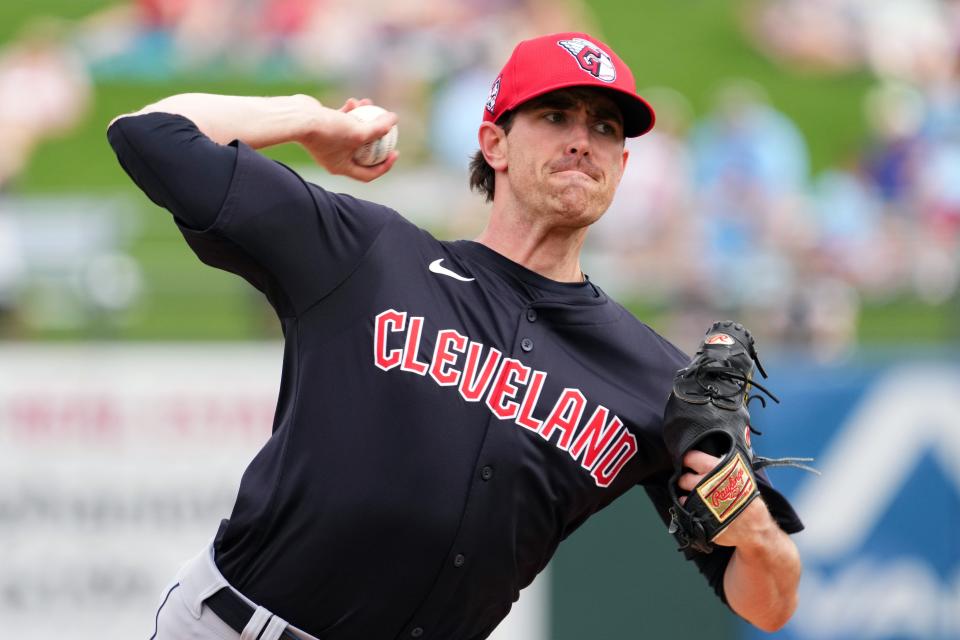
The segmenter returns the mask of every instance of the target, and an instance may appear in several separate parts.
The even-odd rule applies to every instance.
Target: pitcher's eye
[[[545,113],[543,117],[549,122],[554,123],[559,123],[563,121],[565,117],[565,113],[558,111],[551,111]]]
[[[617,133],[617,129],[612,123],[605,121],[600,121],[595,126],[595,130],[603,135],[613,135]]]

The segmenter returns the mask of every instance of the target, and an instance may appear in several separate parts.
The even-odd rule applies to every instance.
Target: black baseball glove
[[[765,399],[759,395],[749,396],[750,387],[758,389],[775,401],[780,402],[772,393],[752,380],[754,363],[763,377],[768,377],[759,360],[752,335],[741,324],[725,321],[712,324],[690,364],[677,372],[664,415],[664,441],[673,461],[675,471],[669,485],[671,500],[669,531],[679,543],[681,550],[689,549],[708,554],[714,549],[713,541],[760,494],[755,472],[767,466],[795,466],[816,472],[802,463],[810,458],[790,458],[772,459],[755,455],[751,445],[751,432],[759,434],[750,424],[749,401],[756,398],[765,406]],[[702,479],[681,504],[676,482],[684,472],[683,457],[691,449],[698,449],[721,459],[718,465]]]

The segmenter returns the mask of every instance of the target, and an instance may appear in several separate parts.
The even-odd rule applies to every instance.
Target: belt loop
[[[258,606],[243,630],[241,634],[240,640],[257,640],[261,631],[270,619],[271,613],[263,607]]]
[[[183,566],[177,575],[177,579],[181,586],[182,597],[191,615],[196,619],[201,618],[202,608],[202,603],[211,595],[228,584],[219,572],[213,560],[212,549],[209,544],[201,553]]]
[[[259,640],[279,640],[287,626],[287,622],[278,616],[274,615],[270,620]]]

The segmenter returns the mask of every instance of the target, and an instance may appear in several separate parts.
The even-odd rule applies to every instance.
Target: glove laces
[[[745,386],[749,385],[760,391],[779,405],[780,400],[767,388],[743,374],[739,368],[732,366],[728,360],[720,360],[705,355],[693,365],[684,369],[681,373],[681,377],[694,379],[705,395],[713,399],[735,404],[744,391]],[[758,470],[769,467],[795,467],[821,476],[820,471],[804,463],[813,462],[814,458],[796,457],[772,458],[756,455],[753,459],[753,469]],[[725,394],[713,381],[723,379],[735,382],[735,388]],[[755,351],[752,347],[748,352],[763,377],[768,378],[763,368]],[[752,400],[759,400],[765,409],[767,400],[760,394],[748,395],[745,405],[749,405]],[[750,431],[761,436],[762,432],[754,428],[752,424],[748,424]]]

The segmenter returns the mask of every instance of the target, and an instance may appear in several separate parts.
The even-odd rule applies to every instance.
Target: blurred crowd
[[[386,2],[382,0],[132,0],[86,19],[79,42],[98,75],[116,77],[159,77],[193,71],[218,73],[237,72],[267,80],[310,77],[351,86],[380,84],[383,70],[402,73],[406,79],[434,80],[456,68],[472,65],[540,29],[561,28],[587,19],[575,1],[527,0],[424,0],[417,2]]]
[[[879,77],[900,79],[927,85],[950,81],[960,27],[960,3],[955,0],[756,0],[747,16],[748,29],[756,41],[769,55],[790,67],[822,72],[844,72],[867,68]]]
[[[860,150],[840,164],[813,174],[805,136],[754,82],[736,78],[721,85],[708,112],[697,116],[686,98],[667,86],[643,90],[659,114],[655,132],[627,143],[632,156],[616,200],[589,240],[585,262],[592,277],[618,296],[669,309],[671,336],[688,345],[717,314],[740,318],[779,343],[811,350],[824,359],[842,357],[854,346],[861,303],[907,296],[938,305],[956,296],[960,273],[960,0],[754,0],[744,15],[744,30],[759,50],[792,72],[826,74],[865,70],[877,78],[862,107],[871,132]],[[4,216],[4,196],[35,145],[76,125],[88,108],[93,80],[166,81],[180,77],[252,76],[266,82],[308,78],[341,94],[368,97],[400,113],[403,123],[404,185],[395,206],[443,236],[468,234],[482,223],[483,202],[466,192],[465,171],[476,144],[476,125],[492,79],[515,41],[535,34],[572,29],[598,32],[586,8],[573,0],[426,0],[416,3],[361,0],[136,0],[109,8],[72,25],[68,34],[51,26],[26,32],[0,52],[0,129],[9,143],[0,151],[0,336],[3,331],[3,309],[12,310],[31,260],[16,240],[16,216]],[[138,293],[137,269],[112,246],[93,243],[101,267],[124,294],[92,296],[108,311],[135,304]],[[422,193],[443,193],[443,202],[432,208]]]
[[[619,277],[623,293],[659,302],[676,316],[671,323],[691,344],[699,328],[719,312],[743,320],[780,344],[806,349],[825,360],[844,356],[854,346],[860,304],[906,298],[937,306],[956,296],[960,274],[960,130],[945,130],[941,115],[918,89],[896,81],[883,81],[868,94],[864,106],[872,126],[869,146],[847,163],[812,174],[805,139],[795,125],[769,102],[761,87],[745,80],[730,80],[718,91],[712,111],[694,121],[684,98],[667,88],[648,91],[659,116],[656,131],[627,145],[632,155],[620,191],[606,217],[599,224],[591,248],[605,259],[603,276]]]
[[[630,277],[624,286],[661,300],[678,315],[673,325],[691,334],[718,310],[745,319],[782,345],[795,345],[828,360],[846,354],[855,343],[860,304],[905,297],[935,306],[957,298],[960,276],[960,2],[956,0],[761,0],[748,4],[744,29],[761,50],[793,74],[868,71],[877,79],[862,104],[870,135],[859,151],[841,163],[812,176],[803,134],[766,97],[762,88],[742,79],[727,82],[717,93],[712,111],[694,122],[684,98],[665,88],[650,93],[660,118],[656,132],[631,144],[632,163],[597,250],[619,246],[620,259],[610,270]],[[628,245],[639,238],[648,248],[637,252]]]

